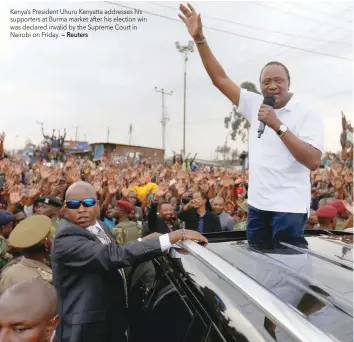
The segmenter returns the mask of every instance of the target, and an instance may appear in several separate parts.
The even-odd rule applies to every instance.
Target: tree
[[[247,119],[244,118],[241,114],[236,111],[234,106],[234,111],[229,114],[229,116],[225,117],[224,120],[225,127],[228,129],[231,128],[231,136],[232,140],[236,140],[237,136],[240,136],[242,142],[245,142],[248,137],[249,130],[250,128],[250,124]],[[255,93],[260,94],[256,86],[251,82],[244,82],[241,84],[241,88],[242,88]]]
[[[224,158],[225,161],[228,156],[230,152],[231,148],[229,146],[223,145],[222,146],[218,146],[216,149],[216,153],[219,154],[219,153],[223,154]]]
[[[239,153],[237,149],[233,149],[231,153],[231,161],[234,162],[236,161],[239,155]]]

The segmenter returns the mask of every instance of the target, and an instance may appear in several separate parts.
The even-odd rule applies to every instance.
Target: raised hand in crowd
[[[182,197],[183,195],[186,191],[186,185],[183,183],[177,183],[175,186],[177,191],[178,197]]]
[[[95,178],[94,182],[93,180],[93,185],[96,191],[96,193],[100,193],[102,189],[102,182],[99,178]]]
[[[119,184],[112,179],[108,181],[108,190],[109,194],[113,196],[113,195],[117,194],[117,193],[120,188]]]
[[[40,184],[35,184],[35,183],[29,188],[28,197],[28,198],[32,199],[32,200],[38,197],[40,194],[42,190],[42,189]]]
[[[61,171],[59,168],[55,168],[50,171],[50,176],[48,178],[48,182],[51,184],[57,183],[58,182],[60,177]]]
[[[158,199],[164,197],[169,190],[169,185],[165,183],[162,183],[161,185],[160,183],[155,193],[155,199]]]
[[[9,193],[9,200],[11,204],[15,205],[20,203],[23,197],[21,194],[21,189],[20,185],[17,185],[12,187]]]
[[[44,165],[43,165],[40,170],[40,175],[43,180],[47,180],[49,177],[51,173],[50,168],[48,166]]]

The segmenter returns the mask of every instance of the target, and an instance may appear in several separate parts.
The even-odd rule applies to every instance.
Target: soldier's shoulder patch
[[[43,279],[49,282],[52,282],[52,273],[47,271],[40,268],[37,268],[37,270],[39,273],[42,279]]]

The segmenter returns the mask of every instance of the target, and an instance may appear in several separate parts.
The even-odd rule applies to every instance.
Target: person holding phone
[[[202,192],[195,192],[193,195],[193,199],[186,205],[184,206],[182,211],[177,215],[180,220],[185,222],[185,228],[188,229],[197,231],[203,234],[203,233],[220,232],[221,230],[221,226],[219,217],[213,212],[208,198],[206,194]]]

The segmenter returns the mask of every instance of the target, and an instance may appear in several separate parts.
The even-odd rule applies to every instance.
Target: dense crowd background
[[[29,162],[15,155],[5,155],[4,150],[4,133],[1,137],[0,165],[1,179],[0,207],[13,214],[15,219],[14,226],[23,219],[36,213],[44,214],[52,219],[54,230],[60,219],[64,217],[63,202],[66,189],[75,182],[81,180],[91,183],[95,187],[100,204],[100,219],[107,223],[120,244],[129,239],[134,239],[136,234],[127,233],[132,229],[138,232],[138,236],[152,232],[164,233],[183,227],[204,232],[246,230],[247,216],[248,168],[239,171],[222,167],[213,167],[198,165],[191,159],[183,160],[182,155],[175,155],[171,164],[153,164],[146,159],[133,163],[119,163],[107,160],[94,162],[87,157],[66,156],[67,161],[48,164],[44,158],[46,154],[38,150]],[[307,225],[307,229],[352,229],[353,174],[352,169],[351,152],[344,161],[334,154],[329,154],[325,166],[311,173],[312,195],[311,210]],[[5,240],[10,232],[2,229],[1,234]],[[43,148],[48,151],[48,144],[44,144]],[[204,220],[197,220],[202,216]]]

